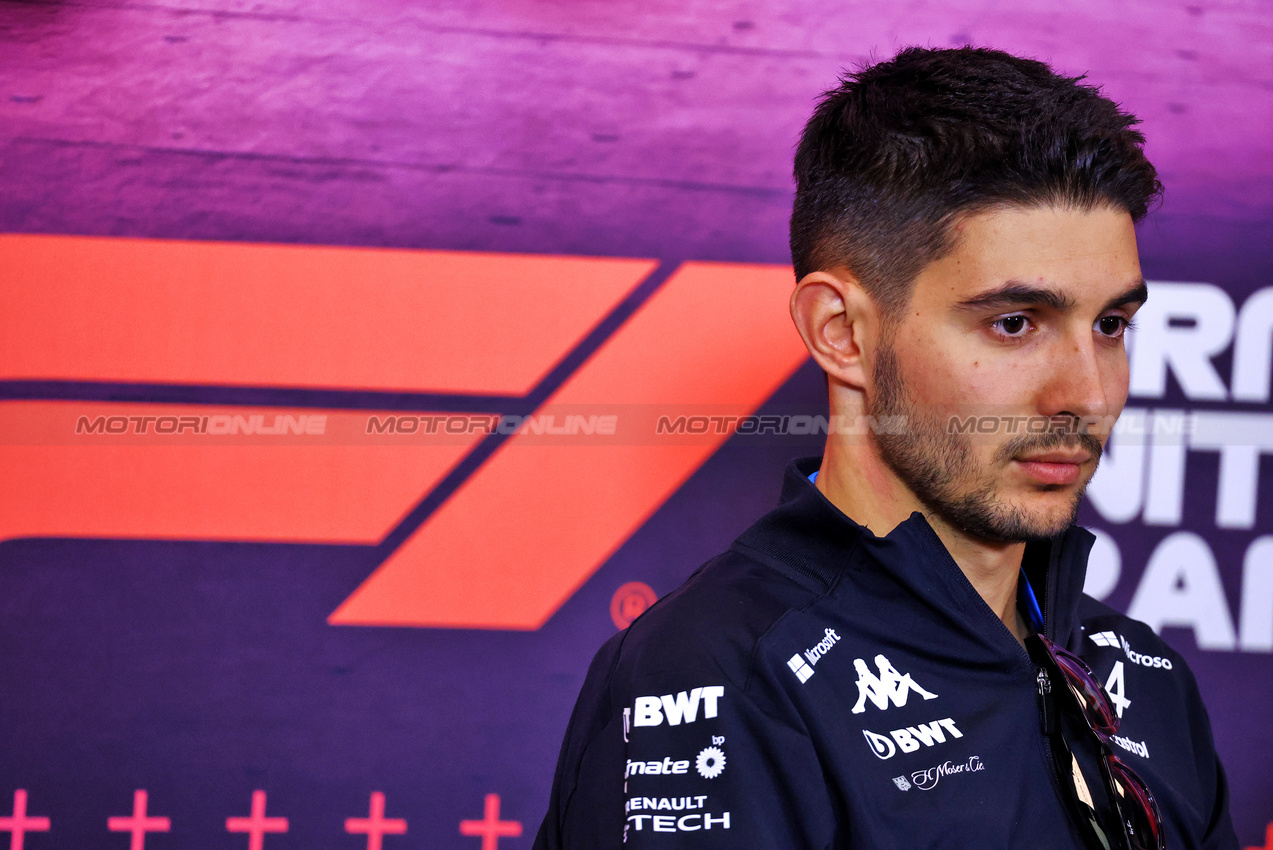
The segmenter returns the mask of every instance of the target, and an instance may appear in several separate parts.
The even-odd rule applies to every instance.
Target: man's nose
[[[1072,416],[1082,418],[1106,417],[1115,412],[1117,388],[1113,384],[1117,377],[1111,373],[1111,358],[1098,349],[1098,344],[1090,332],[1080,338],[1078,334],[1061,341],[1048,366],[1050,376],[1042,389],[1040,401],[1040,413],[1047,416]]]

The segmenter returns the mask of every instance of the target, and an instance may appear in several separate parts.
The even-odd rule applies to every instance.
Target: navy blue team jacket
[[[917,512],[882,539],[848,519],[805,478],[819,463],[813,458],[790,466],[779,506],[601,649],[590,667],[563,745],[545,820],[534,843],[537,850],[612,848],[1014,848],[1077,848],[1084,844],[1066,806],[1041,721],[1038,669],[1008,629],[977,594],[921,514]],[[1169,849],[1236,848],[1224,776],[1194,678],[1182,660],[1148,628],[1081,593],[1092,535],[1075,527],[1048,544],[1027,546],[1025,567],[1042,609],[1044,634],[1084,658],[1123,707],[1115,752],[1145,780],[1162,809]]]

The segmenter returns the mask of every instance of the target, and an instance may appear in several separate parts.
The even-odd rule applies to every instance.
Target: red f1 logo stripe
[[[392,390],[487,395],[524,395],[603,316],[658,265],[648,260],[71,237],[0,235],[0,265],[6,278],[0,308],[0,380],[57,380]]]
[[[537,629],[729,437],[728,431],[689,445],[682,441],[621,445],[535,445],[522,435],[510,439],[329,618],[330,623]],[[699,404],[725,414],[746,415],[758,408],[808,356],[787,318],[786,304],[791,286],[790,268],[691,263],[684,265],[546,404],[615,404],[619,409],[674,410],[676,405]],[[653,431],[653,416],[641,422]]]
[[[365,435],[368,417],[387,417],[398,412],[153,404],[52,401],[0,401],[0,467],[5,470],[6,487],[0,489],[0,540],[24,537],[66,537],[376,544],[392,531],[405,515],[482,436],[478,434],[457,435],[441,443],[369,441]],[[196,432],[200,424],[206,425],[210,413],[273,425],[278,417],[324,417],[323,435],[314,437],[222,438]],[[193,423],[195,433],[179,431],[168,435],[155,433],[158,420]],[[129,432],[119,436],[104,433],[107,423],[124,425]],[[148,436],[135,434],[139,423],[145,423]]]
[[[690,404],[733,416],[752,414],[807,356],[785,313],[792,277],[787,267],[687,262],[578,366],[538,409],[617,410],[621,439],[560,443],[512,433],[490,454],[472,454],[485,436],[476,432],[428,442],[364,439],[368,417],[404,414],[397,411],[18,399],[0,402],[0,462],[10,474],[0,502],[0,537],[96,537],[373,543],[406,539],[329,618],[330,623],[532,629],[540,625],[730,436],[727,429],[692,441],[654,439],[657,414]],[[58,381],[192,386],[193,397],[227,387],[425,392],[451,410],[464,410],[465,398],[524,412],[546,376],[657,266],[651,261],[25,236],[0,236],[0,262],[13,282],[0,297],[0,380],[20,381],[28,398]],[[74,433],[80,416],[95,422],[206,420],[209,409],[224,417],[324,421],[323,437],[281,445],[253,442],[94,437]],[[420,523],[417,506],[432,495],[441,504]]]

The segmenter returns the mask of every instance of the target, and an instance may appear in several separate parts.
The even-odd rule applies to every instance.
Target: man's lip
[[[1043,454],[1020,457],[1016,460],[1025,463],[1048,463],[1080,465],[1087,462],[1092,458],[1088,452],[1069,452],[1059,451]]]

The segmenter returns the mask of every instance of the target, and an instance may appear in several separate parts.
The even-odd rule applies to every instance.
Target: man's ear
[[[814,359],[829,376],[850,387],[861,390],[866,388],[869,362],[865,359],[873,349],[878,327],[877,311],[873,301],[855,277],[845,272],[814,271],[798,281],[790,300],[790,311],[797,329]]]

